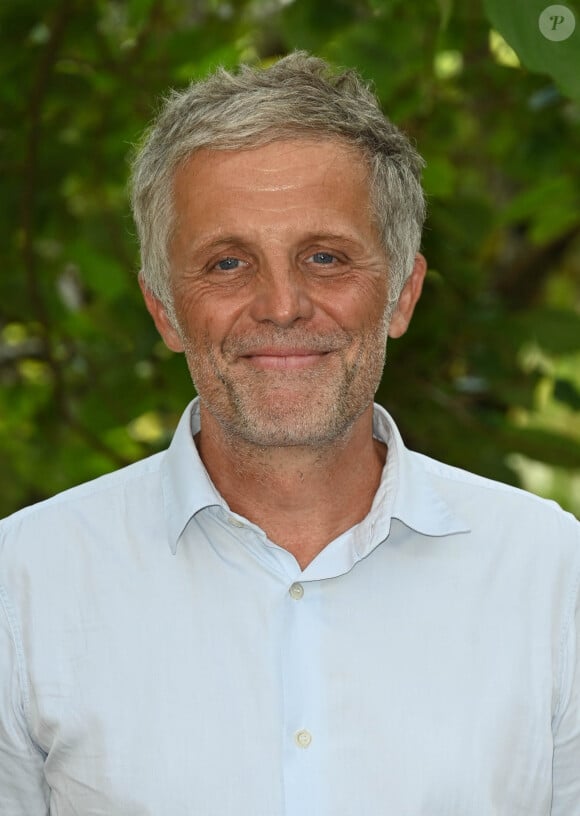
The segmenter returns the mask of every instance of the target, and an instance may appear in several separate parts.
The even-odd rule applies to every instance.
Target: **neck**
[[[241,439],[226,437],[215,420],[201,405],[201,430],[195,440],[202,460],[213,482],[232,510],[261,527],[271,541],[292,553],[303,570],[330,541],[363,519],[369,511],[380,480],[386,457],[386,446],[372,438],[373,406],[369,406],[340,440],[323,448],[303,447],[257,448]]]

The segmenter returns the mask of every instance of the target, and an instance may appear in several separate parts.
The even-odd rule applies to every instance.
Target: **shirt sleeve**
[[[551,816],[569,816],[580,813],[580,603],[578,589],[580,581],[577,580],[573,608],[568,621],[567,631],[563,637],[561,697],[559,710],[554,724],[553,783],[553,795]]]
[[[49,812],[49,791],[43,773],[44,756],[30,739],[24,714],[25,696],[23,692],[24,672],[21,649],[17,636],[17,629],[5,594],[0,584],[0,815],[5,816],[47,816]]]

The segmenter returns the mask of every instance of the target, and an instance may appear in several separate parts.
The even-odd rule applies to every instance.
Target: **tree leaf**
[[[566,39],[558,41],[550,39],[540,31],[540,16],[550,4],[548,0],[484,0],[484,7],[492,24],[517,53],[521,61],[529,70],[551,76],[565,94],[580,101],[580,16],[577,0],[567,0],[565,6],[576,21],[576,26],[572,34]],[[554,19],[553,25],[558,28],[558,20]]]

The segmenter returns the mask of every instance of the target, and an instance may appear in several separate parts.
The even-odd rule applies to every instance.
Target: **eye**
[[[333,254],[326,252],[315,252],[310,258],[317,264],[328,265],[333,263],[338,259]]]
[[[222,259],[215,264],[215,268],[216,268],[222,271],[229,271],[234,270],[240,268],[241,263],[240,259],[233,257],[227,257]]]

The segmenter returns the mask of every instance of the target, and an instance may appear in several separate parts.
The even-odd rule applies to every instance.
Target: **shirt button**
[[[304,589],[301,583],[293,583],[289,589],[289,594],[294,600],[298,600],[302,598],[304,594]]]
[[[229,517],[229,521],[230,525],[241,528],[245,526],[244,523],[234,517]]]
[[[309,747],[312,741],[312,736],[309,731],[303,729],[296,732],[294,736],[295,741],[298,747],[305,749]]]

